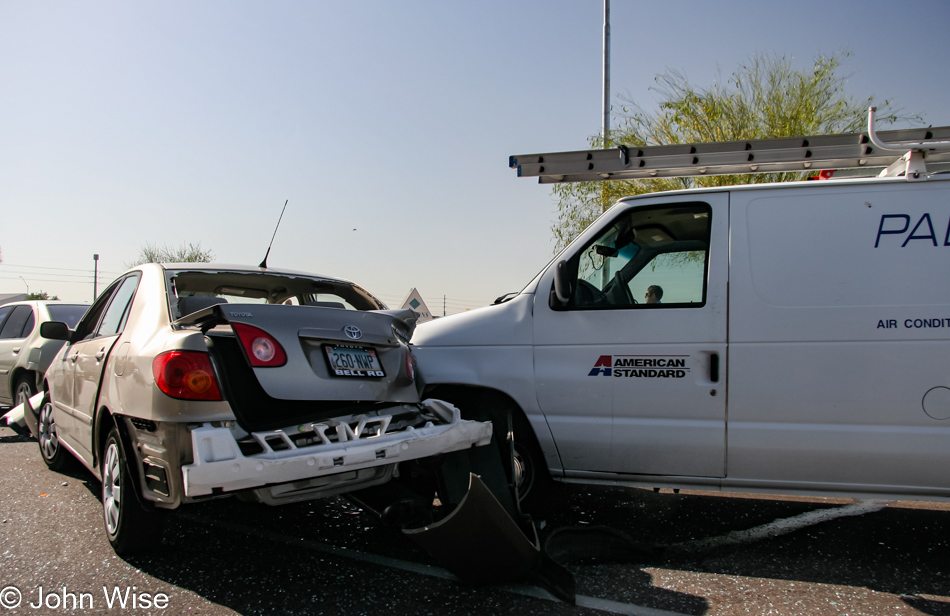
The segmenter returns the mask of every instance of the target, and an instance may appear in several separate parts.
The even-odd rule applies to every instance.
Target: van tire
[[[503,393],[485,389],[448,386],[439,386],[426,393],[432,397],[444,400],[458,407],[463,418],[481,421],[491,420],[495,429],[491,446],[497,446],[499,436],[504,437],[510,417],[513,440],[513,458],[512,479],[515,485],[520,509],[525,513],[541,513],[549,508],[547,497],[554,483],[533,430],[522,410],[512,399]]]
[[[540,513],[546,510],[548,503],[548,498],[553,482],[541,451],[530,425],[517,408],[512,404],[514,408],[512,415],[513,433],[514,479],[520,508],[525,513]]]
[[[102,502],[105,527],[108,538],[116,554],[123,555],[138,553],[154,549],[161,544],[164,516],[161,511],[146,511],[139,502],[136,493],[136,486],[131,475],[124,447],[117,428],[111,428],[101,454]]]

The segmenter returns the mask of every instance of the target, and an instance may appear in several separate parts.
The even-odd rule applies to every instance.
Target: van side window
[[[631,209],[621,214],[594,240],[569,260],[570,271],[575,272],[572,296],[566,309],[611,309],[624,308],[653,309],[671,307],[700,307],[705,304],[707,259],[710,233],[711,208],[705,203],[686,203],[673,206]]]

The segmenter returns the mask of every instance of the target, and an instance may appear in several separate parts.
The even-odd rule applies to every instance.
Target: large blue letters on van
[[[910,227],[911,217],[905,214],[893,214],[891,215],[882,215],[880,222],[875,244],[875,249],[879,246],[883,235],[904,235]],[[924,213],[917,222],[902,243],[900,247],[905,247],[912,240],[929,240],[933,246],[939,246],[938,241],[931,218],[930,213]],[[950,221],[943,241],[943,246],[950,246]],[[898,229],[893,221],[903,221],[903,225]],[[888,219],[895,219],[889,223]]]

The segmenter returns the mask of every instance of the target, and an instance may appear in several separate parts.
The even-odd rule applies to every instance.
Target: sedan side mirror
[[[555,268],[554,285],[555,295],[557,299],[562,305],[566,305],[572,296],[573,292],[572,283],[567,265],[567,261],[562,260],[556,264]]]
[[[63,322],[49,321],[41,324],[40,331],[41,337],[48,339],[70,341],[73,331],[69,329],[68,325]]]

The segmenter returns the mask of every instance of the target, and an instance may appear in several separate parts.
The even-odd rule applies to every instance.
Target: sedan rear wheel
[[[22,404],[26,400],[36,394],[36,388],[31,376],[21,376],[17,381],[15,388],[15,394],[14,405],[17,406]]]
[[[73,465],[75,460],[70,453],[63,448],[59,440],[58,433],[53,411],[53,406],[48,394],[46,395],[41,406],[38,421],[38,442],[41,455],[48,468],[57,472],[65,470]]]
[[[113,428],[108,435],[101,459],[102,501],[105,526],[110,543],[117,554],[122,555],[145,551],[157,547],[161,543],[163,516],[160,511],[146,511],[138,501],[124,450],[117,430]]]

